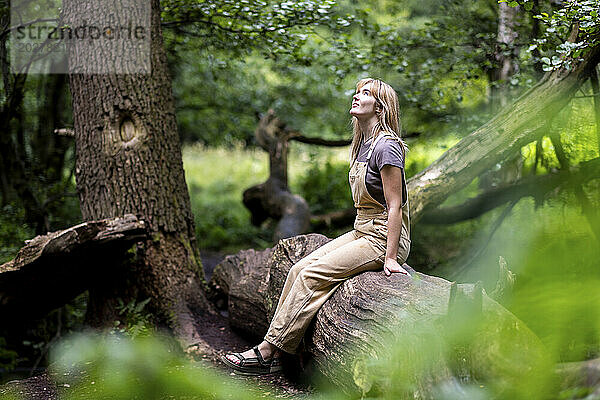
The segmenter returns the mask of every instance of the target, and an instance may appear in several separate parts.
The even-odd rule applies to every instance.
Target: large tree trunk
[[[429,346],[441,345],[435,355],[437,367],[424,377],[415,377],[416,391],[426,398],[433,396],[432,390],[435,385],[467,375],[470,380],[492,381],[498,377],[518,381],[527,377],[544,359],[541,343],[524,324],[493,300],[487,297],[477,285],[456,285],[443,279],[419,273],[406,266],[412,274],[412,279],[396,273],[389,278],[382,272],[366,272],[346,281],[321,308],[305,337],[306,349],[314,356],[314,366],[330,381],[351,393],[364,393],[386,384],[375,380],[375,375],[367,373],[369,358],[384,358],[395,340],[417,352],[428,352]],[[325,236],[312,234],[282,240],[273,248],[262,252],[244,251],[226,258],[214,271],[211,285],[219,294],[228,298],[231,325],[258,339],[265,334],[276,307],[279,296],[289,270],[293,264],[329,240]],[[474,335],[467,341],[471,347],[462,348],[460,342],[464,334]],[[398,360],[401,369],[409,368],[414,360]],[[459,352],[448,354],[443,351],[456,346],[461,347]],[[473,330],[464,328],[476,326]]]
[[[83,220],[93,220],[133,213],[147,222],[153,238],[136,247],[132,268],[122,276],[106,276],[101,289],[91,291],[87,320],[93,325],[110,324],[116,317],[115,306],[118,298],[140,300],[151,297],[150,307],[161,323],[165,323],[172,327],[180,338],[192,341],[195,335],[194,317],[196,313],[209,308],[203,293],[203,272],[196,243],[193,218],[183,169],[180,143],[177,133],[174,104],[161,33],[159,0],[151,0],[151,69],[149,73],[97,74],[85,73],[85,65],[110,67],[123,60],[104,53],[87,42],[76,40],[69,52],[70,76],[77,155],[76,176]],[[64,0],[65,19],[69,26],[77,27],[87,22],[110,21],[126,26],[129,18],[143,16],[147,3],[128,0],[115,1],[108,7],[98,7],[95,1]],[[119,65],[127,72],[136,65]],[[84,67],[83,73],[73,70],[75,66]]]

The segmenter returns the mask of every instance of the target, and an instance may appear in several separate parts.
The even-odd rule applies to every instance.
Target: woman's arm
[[[388,219],[387,228],[388,228],[386,252],[384,266],[385,273],[389,276],[393,272],[399,272],[408,275],[410,274],[396,262],[402,225],[402,170],[398,167],[390,165],[386,165],[380,170],[383,186],[384,195],[388,211]]]

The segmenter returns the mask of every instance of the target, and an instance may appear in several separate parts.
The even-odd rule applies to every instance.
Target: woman
[[[400,137],[398,97],[391,86],[381,81],[368,78],[358,82],[350,111],[353,122],[353,139],[351,147],[351,166],[349,178],[353,198],[357,212],[353,230],[329,242],[298,262],[290,269],[274,316],[263,342],[246,352],[228,354],[222,358],[223,362],[239,373],[250,374],[263,374],[281,370],[280,356],[282,351],[294,354],[311,320],[319,309],[343,281],[363,271],[383,269],[387,277],[396,272],[409,275],[401,265],[406,261],[410,248],[410,233],[409,210],[404,169],[404,155],[407,149]]]

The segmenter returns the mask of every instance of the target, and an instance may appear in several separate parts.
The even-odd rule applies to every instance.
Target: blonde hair
[[[380,80],[371,78],[366,78],[359,81],[356,86],[356,92],[360,91],[367,84],[372,83],[371,93],[375,99],[380,111],[378,114],[378,121],[373,128],[371,133],[374,138],[382,132],[386,132],[392,134],[393,138],[399,141],[403,147],[405,154],[409,149],[400,136],[401,126],[399,116],[399,106],[397,94],[393,88],[388,84]],[[353,137],[351,145],[350,160],[351,165],[357,159],[360,148],[365,138],[363,133],[360,129],[357,118],[352,116],[353,133]]]

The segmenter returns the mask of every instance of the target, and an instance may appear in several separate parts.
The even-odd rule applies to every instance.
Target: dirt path
[[[295,398],[300,399],[307,398],[311,392],[310,388],[295,382],[284,374],[274,374],[257,377],[242,376],[233,374],[220,360],[220,356],[226,352],[246,350],[254,344],[249,342],[231,330],[225,317],[219,316],[209,316],[202,321],[202,342],[190,352],[194,359],[208,367],[212,368],[237,381],[254,383],[262,393],[278,398]],[[19,399],[32,400],[57,400],[61,398],[60,393],[68,393],[72,383],[76,381],[78,377],[64,376],[51,376],[47,371],[39,375],[25,379],[12,381],[0,387],[0,399],[12,394]]]
[[[307,398],[312,391],[309,387],[295,382],[287,376],[298,372],[289,369],[294,369],[294,363],[290,363],[287,374],[274,374],[257,377],[242,376],[233,374],[220,360],[220,356],[230,351],[241,352],[256,344],[249,341],[232,331],[225,316],[219,315],[212,316],[208,315],[198,322],[201,327],[201,342],[187,352],[195,359],[210,368],[214,368],[234,380],[253,383],[266,396],[273,396],[277,398]],[[19,399],[32,400],[56,400],[61,398],[60,393],[67,393],[72,386],[67,382],[74,382],[76,377],[63,376],[59,377],[51,377],[47,371],[39,375],[25,379],[12,381],[0,387],[0,399],[13,394]],[[218,253],[204,252],[202,258],[207,278],[209,280],[215,266],[221,261],[224,256]]]

